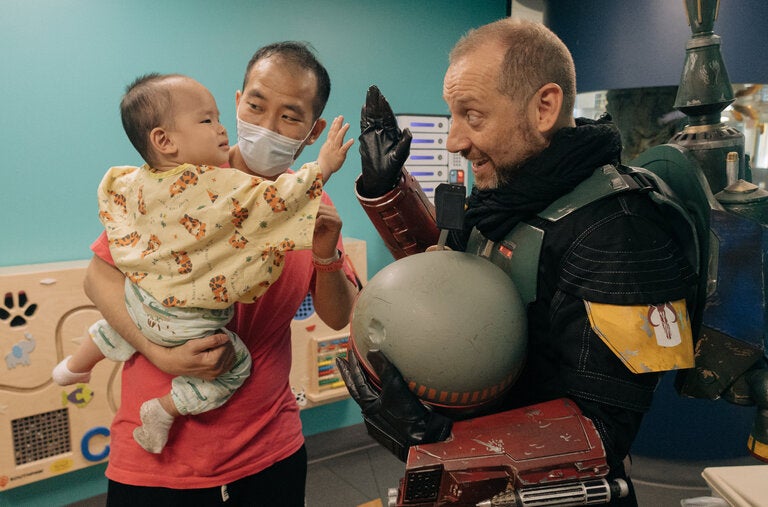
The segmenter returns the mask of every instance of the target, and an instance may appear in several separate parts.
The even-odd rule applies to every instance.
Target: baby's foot
[[[167,413],[160,404],[159,399],[155,398],[143,403],[140,409],[140,418],[143,425],[136,428],[133,433],[134,438],[139,445],[147,451],[151,453],[157,454],[161,453],[167,442],[170,428],[175,418]]]
[[[52,377],[55,383],[62,386],[70,385],[78,383],[86,383],[90,381],[91,375],[90,371],[80,373],[71,371],[68,367],[68,361],[73,356],[68,356],[57,365],[52,372]]]

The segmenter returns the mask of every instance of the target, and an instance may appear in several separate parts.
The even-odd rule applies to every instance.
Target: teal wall
[[[505,16],[507,0],[293,0],[289,3],[273,0],[167,0],[160,2],[145,0],[1,0],[0,5],[0,52],[3,60],[0,75],[0,135],[4,164],[0,194],[1,237],[0,266],[90,258],[88,246],[101,229],[96,213],[95,188],[109,165],[141,163],[119,125],[118,103],[126,84],[138,75],[152,71],[185,73],[201,81],[215,95],[231,140],[235,140],[234,92],[241,87],[245,64],[257,47],[276,40],[295,39],[312,42],[331,75],[333,86],[325,118],[341,114],[353,124],[352,134],[357,134],[360,108],[369,84],[378,84],[397,112],[446,114],[441,91],[448,50],[466,29]],[[362,213],[351,191],[360,164],[355,147],[341,172],[327,185],[343,218],[345,235],[367,240],[371,275],[392,260]],[[304,152],[299,162],[315,159],[320,142]]]
[[[447,114],[440,92],[449,49],[465,30],[506,16],[507,0],[223,0],[214,3],[208,0],[0,0],[0,143],[3,159],[0,188],[0,266],[90,258],[89,244],[102,230],[96,214],[95,189],[104,171],[111,165],[141,163],[119,125],[118,102],[126,84],[139,75],[150,71],[186,73],[204,83],[216,97],[231,141],[235,140],[234,96],[242,81],[245,64],[257,47],[276,40],[301,39],[313,44],[330,73],[333,86],[325,118],[341,114],[352,124],[351,134],[357,136],[360,107],[369,84],[378,84],[397,112]],[[0,493],[0,507],[63,505],[104,492],[106,488],[102,465]],[[352,195],[353,182],[360,170],[355,146],[341,172],[327,185],[344,221],[344,235],[367,241],[369,277],[392,260]],[[306,411],[301,415],[307,435],[359,422],[359,410],[350,400]],[[304,152],[299,163],[316,158],[319,142]]]

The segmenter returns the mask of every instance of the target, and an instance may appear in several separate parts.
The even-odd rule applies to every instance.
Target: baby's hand
[[[322,172],[324,182],[328,180],[330,175],[338,171],[344,163],[348,151],[354,142],[354,138],[344,142],[344,137],[351,126],[347,123],[342,125],[343,120],[343,116],[336,116],[330,126],[327,138],[320,150],[317,162]]]

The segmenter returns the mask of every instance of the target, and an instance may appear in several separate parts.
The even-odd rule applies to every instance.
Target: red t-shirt
[[[236,303],[234,318],[227,327],[239,335],[251,351],[253,364],[250,376],[223,407],[202,414],[177,418],[172,426],[168,443],[161,454],[149,454],[133,440],[133,430],[140,424],[139,407],[146,400],[166,394],[169,390],[172,377],[158,370],[143,356],[136,354],[124,364],[122,376],[121,403],[112,423],[109,461],[105,476],[117,482],[132,485],[187,489],[219,486],[259,472],[296,452],[304,442],[297,403],[289,385],[289,374],[291,366],[291,322],[314,281],[311,250],[288,252],[284,269],[280,277],[257,302],[250,304]],[[106,236],[102,234],[91,247],[96,255],[112,264]],[[346,265],[345,272],[350,280],[355,280],[352,271]],[[331,204],[329,197],[324,193],[322,202]]]

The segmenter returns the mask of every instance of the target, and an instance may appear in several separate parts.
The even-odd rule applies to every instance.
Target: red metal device
[[[395,506],[403,507],[469,506],[473,507],[590,505],[608,503],[611,498],[626,496],[627,482],[620,480],[609,483],[605,478],[609,470],[602,442],[591,420],[584,416],[571,400],[559,399],[543,403],[455,423],[450,438],[443,442],[414,446],[409,451],[404,478],[400,480]]]

